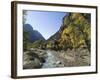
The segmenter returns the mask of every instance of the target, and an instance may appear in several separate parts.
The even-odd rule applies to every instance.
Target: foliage
[[[69,18],[70,21],[70,23],[66,25],[66,24],[63,24],[67,26],[62,32],[61,39],[62,39],[61,43],[67,43],[67,44],[63,46],[65,46],[72,43],[72,47],[75,48],[77,48],[81,46],[81,45],[85,45],[89,48],[87,49],[90,49],[90,43],[91,35],[91,31],[90,27],[91,29],[90,25],[91,26],[89,21],[82,15],[86,15],[84,16],[88,15],[89,17],[89,14],[84,14],[86,13],[82,14],[84,13],[80,14],[82,13],[73,13],[69,16],[71,17],[66,17]],[[66,18],[65,20],[67,24],[69,22],[69,21],[67,22]]]
[[[27,50],[28,44],[28,35],[29,33],[28,32],[23,30],[23,50]],[[23,26],[25,24],[26,20],[27,11],[25,9],[23,12]]]
[[[54,34],[51,39],[47,40],[46,42],[40,39],[30,44],[28,43],[27,39],[28,39],[27,35],[28,33],[24,31],[24,49],[27,49],[27,45],[28,47],[37,48],[46,49],[61,50],[67,50],[68,48],[72,49],[73,48],[75,49],[80,47],[87,48],[90,52],[91,38],[91,15],[86,13],[69,13],[68,15],[64,16],[63,21],[63,23],[60,29],[57,33],[58,34]],[[60,35],[59,36],[59,37],[56,36]],[[26,16],[26,11],[25,14]]]
[[[40,39],[32,43],[32,48],[41,48],[45,45],[43,45],[44,41]]]
[[[27,50],[28,40],[28,32],[24,31],[23,32],[23,49],[26,50]]]
[[[51,49],[53,44],[51,43],[53,42],[49,41],[48,42],[46,46],[47,49]]]
[[[90,14],[84,13],[69,13],[69,15],[64,16],[63,20],[63,24],[60,29],[59,31],[61,32],[60,34],[60,38],[56,40],[56,42],[59,42],[56,44],[55,45],[55,40],[48,41],[50,42],[46,45],[50,48],[51,47],[52,49],[52,44],[53,46],[56,50],[58,50],[62,49],[67,50],[68,48],[72,49],[72,48],[87,47],[88,49],[89,50],[90,50],[91,36],[91,29],[90,16],[91,18]],[[54,38],[56,36],[55,34]],[[53,44],[52,43],[53,41]]]

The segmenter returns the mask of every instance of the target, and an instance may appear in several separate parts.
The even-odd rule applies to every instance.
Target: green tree
[[[23,32],[23,47],[24,51],[27,50],[28,42],[28,32],[24,31]]]
[[[28,42],[28,32],[23,30],[23,49],[26,50],[27,50]],[[26,19],[27,11],[25,10],[23,10],[23,27],[26,22]]]
[[[61,45],[62,43],[64,48],[65,46],[67,48],[68,45],[71,44],[70,47],[72,45],[73,48],[77,48],[80,47],[80,43],[81,44],[85,45],[85,43],[87,47],[90,52],[90,47],[91,43],[90,45],[91,37],[91,29],[90,18],[90,14],[84,13],[70,13],[70,15],[69,16],[65,16],[63,20],[64,20],[63,23],[63,24],[65,27],[62,32],[61,35]]]
[[[32,43],[32,47],[35,48],[45,48],[44,42],[45,43],[43,40],[40,39]]]

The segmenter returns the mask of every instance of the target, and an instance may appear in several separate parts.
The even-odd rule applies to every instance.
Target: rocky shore
[[[62,51],[47,50],[32,49],[28,51],[24,52],[24,57],[23,61],[24,59],[23,63],[24,61],[23,65],[23,69],[29,69],[44,68],[50,68],[63,67],[67,67],[82,66],[89,66],[91,65],[90,62],[91,64],[90,59],[90,51],[89,53],[88,49],[78,48],[80,49],[71,49],[73,50],[68,49],[67,51],[61,50]]]

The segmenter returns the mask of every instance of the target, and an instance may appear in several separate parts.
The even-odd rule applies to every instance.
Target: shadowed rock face
[[[40,39],[42,40],[46,40],[45,39],[41,34],[42,33],[40,33],[36,30],[34,30],[32,26],[29,24],[24,24],[23,29],[23,31],[28,32],[28,40],[29,42],[33,42]]]

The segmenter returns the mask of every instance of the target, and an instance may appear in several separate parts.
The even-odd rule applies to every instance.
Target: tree
[[[23,32],[23,49],[26,50],[27,50],[28,40],[28,32],[24,31]]]
[[[65,16],[63,23],[64,27],[62,31],[61,37],[62,41],[59,43],[63,44],[64,49],[66,46],[66,49],[69,43],[71,45],[72,42],[72,47],[75,48],[81,47],[80,46],[81,43],[84,47],[85,46],[85,44],[90,52],[90,47],[91,43],[90,45],[91,37],[91,26],[90,21],[91,19],[90,14],[84,13],[70,13],[70,15],[69,16]]]
[[[28,40],[28,32],[23,30],[23,49],[26,50],[27,50]],[[23,27],[26,22],[26,19],[27,11],[25,10],[23,10]]]
[[[88,14],[84,14],[86,13],[82,14],[84,13],[80,14],[80,16],[76,19],[75,19],[77,23],[72,24],[75,25],[81,33],[82,34],[88,49],[90,52],[90,47],[91,43],[90,45],[91,38],[90,40],[91,36],[91,30],[90,19],[90,15]]]
[[[27,11],[25,10],[23,10],[23,24],[27,23],[26,22]]]

